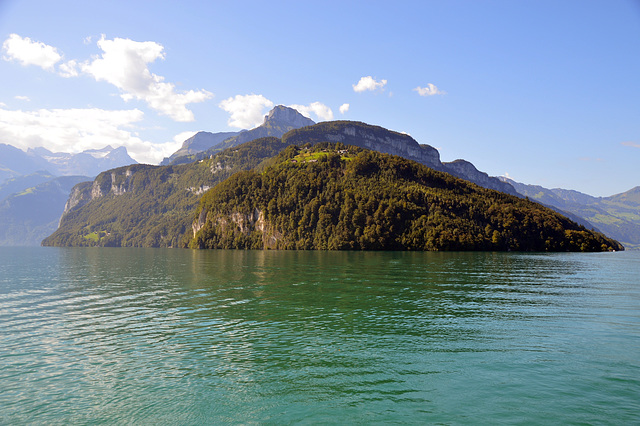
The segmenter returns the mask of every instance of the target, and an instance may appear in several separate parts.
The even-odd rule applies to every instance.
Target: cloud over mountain
[[[244,129],[254,128],[262,123],[265,109],[270,108],[274,105],[273,102],[261,95],[249,94],[251,95],[238,95],[226,99],[220,102],[219,107],[231,115],[228,121],[228,126]]]
[[[333,120],[334,116],[333,111],[329,107],[324,104],[320,102],[314,102],[308,105],[300,105],[296,104],[292,105],[289,105],[289,107],[294,109],[306,117],[311,118],[311,112],[315,115],[318,121],[324,121]]]

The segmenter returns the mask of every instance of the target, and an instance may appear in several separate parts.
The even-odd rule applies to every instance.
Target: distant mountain
[[[0,144],[0,245],[39,245],[41,240],[52,233],[56,229],[71,188],[80,181],[87,180],[105,170],[124,165],[135,163],[124,147],[114,149],[110,146],[100,149],[87,150],[77,154],[55,153],[41,147],[30,149],[26,152],[10,145]]]
[[[77,154],[63,153],[54,153],[42,147],[31,149],[25,152],[10,145],[0,144],[0,183],[9,178],[31,174],[35,172],[45,170],[55,176],[63,176],[78,175],[95,176],[101,172],[112,168],[137,163],[129,156],[125,147],[120,147],[115,149],[110,146],[101,149],[87,150]]]
[[[197,133],[193,136],[185,140],[181,148],[169,157],[164,158],[160,164],[161,165],[179,164],[181,162],[176,160],[183,157],[184,159],[182,162],[188,162],[188,157],[211,148],[228,139],[239,134],[241,132],[225,132],[213,133],[202,131]]]
[[[56,175],[63,176],[76,175],[95,176],[103,171],[113,168],[137,163],[134,159],[129,156],[125,147],[112,148],[111,146],[107,146],[101,149],[86,150],[78,154],[60,153],[61,152],[54,153],[43,148],[29,149],[27,153],[41,158],[47,161],[50,165],[47,169]]]
[[[65,176],[56,178],[52,177],[46,181],[12,194],[0,201],[0,246],[38,246],[44,238],[54,232],[57,227],[71,189],[78,183],[90,179],[85,176]]]
[[[439,171],[443,171],[486,188],[493,189],[513,195],[517,195],[516,190],[509,184],[478,170],[469,161],[459,160],[449,163],[441,163],[438,150],[426,144],[420,144],[409,135],[392,131],[381,127],[353,121],[332,121],[319,123],[315,125],[293,130],[284,135],[282,139],[286,145],[309,143],[313,144],[326,141],[343,143],[394,155],[415,161]]]
[[[5,144],[0,144],[0,182],[4,181],[7,179],[30,174],[42,170],[47,170],[51,165],[44,159],[39,156],[31,154],[31,155],[13,146]]]
[[[401,157],[335,143],[319,143],[315,145],[291,145],[278,155],[272,164],[259,172],[251,171],[237,173],[207,192],[202,198],[193,223],[194,236],[190,243],[192,248],[227,249],[375,250],[425,250],[558,251],[602,251],[623,249],[618,243],[598,233],[587,230],[559,214],[534,202],[478,186]]]
[[[234,136],[224,140],[208,149],[193,155],[189,155],[175,158],[170,164],[178,164],[205,159],[225,149],[236,146],[263,137],[275,137],[279,138],[289,131],[303,127],[314,125],[314,121],[304,116],[294,109],[280,105],[275,107],[265,116],[263,124],[253,129],[240,132]]]
[[[225,150],[205,160],[174,166],[131,165],[103,172],[92,182],[80,183],[73,188],[58,229],[42,243],[48,246],[101,246],[202,247],[228,247],[260,248],[253,243],[281,238],[281,243],[261,247],[286,248],[396,249],[431,250],[597,250],[620,249],[617,243],[585,229],[536,203],[480,187],[408,160],[352,146],[302,139],[292,145],[286,134],[282,140],[274,137],[262,138]],[[261,234],[244,235],[245,224],[251,229],[260,229]],[[434,154],[434,149],[419,147],[428,156]],[[209,220],[216,230],[207,234]],[[224,221],[230,228],[215,228]],[[303,226],[302,232],[294,231],[295,226]],[[214,196],[202,197],[214,190]],[[263,174],[269,179],[260,181]]]
[[[620,241],[625,247],[633,249],[640,249],[640,185],[626,192],[608,197],[596,197],[573,190],[557,189],[548,189],[541,186],[522,184],[506,178],[500,178],[511,184],[522,195],[551,207],[560,212],[568,212],[584,219],[587,227],[594,227],[607,235]]]
[[[18,176],[14,178],[6,179],[0,183],[0,201],[12,194],[21,192],[28,188],[35,186],[55,178],[56,177],[46,171],[38,171],[31,174]]]

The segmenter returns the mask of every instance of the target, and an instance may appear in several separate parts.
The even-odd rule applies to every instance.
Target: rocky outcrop
[[[444,171],[462,179],[467,180],[485,188],[492,189],[513,195],[518,195],[513,186],[508,183],[503,181],[496,177],[490,177],[487,173],[479,171],[473,164],[465,160],[459,160],[443,163]]]
[[[282,234],[273,228],[265,219],[264,212],[256,208],[250,213],[242,213],[235,211],[225,215],[218,214],[213,217],[207,213],[206,209],[202,209],[197,220],[191,224],[194,238],[198,232],[206,226],[214,228],[220,233],[226,233],[231,228],[231,232],[238,233],[249,237],[253,235],[258,235],[258,238],[262,240],[262,247],[265,249],[276,249],[278,241],[282,238]]]
[[[83,182],[76,185],[72,188],[69,198],[65,206],[61,221],[66,214],[75,209],[79,209],[92,200],[111,194],[117,196],[124,194],[132,189],[132,178],[134,174],[132,167],[154,167],[152,166],[128,166],[104,172],[97,176],[93,182]]]
[[[450,163],[442,163],[438,151],[430,145],[420,144],[409,135],[392,131],[384,128],[359,122],[341,121],[321,123],[289,132],[283,136],[283,142],[290,144],[318,143],[327,141],[343,143],[403,157],[418,162],[436,170],[443,171],[486,188],[493,189],[513,195],[517,195],[515,189],[509,184],[478,170],[470,163],[461,159]]]
[[[294,109],[280,105],[273,108],[265,118],[263,124],[251,130],[245,131],[233,137],[226,140],[213,148],[216,152],[260,138],[265,137],[275,137],[279,138],[289,131],[300,128],[315,125],[314,121],[304,116]],[[205,150],[205,155],[214,153]]]
[[[434,148],[428,145],[420,145],[409,135],[391,131],[375,126],[362,126],[363,123],[354,123],[353,125],[339,126],[333,130],[324,134],[325,140],[332,142],[341,142],[345,144],[357,146],[381,152],[399,156],[419,162],[435,169],[441,170],[441,164],[438,151]]]

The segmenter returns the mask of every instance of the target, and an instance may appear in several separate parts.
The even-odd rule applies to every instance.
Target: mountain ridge
[[[265,116],[262,124],[250,130],[244,130],[228,138],[222,140],[204,150],[188,155],[177,156],[166,164],[180,164],[188,162],[203,160],[225,149],[230,148],[257,139],[265,137],[275,137],[280,138],[287,132],[294,129],[315,124],[312,120],[302,115],[295,109],[281,105],[276,106]]]
[[[616,239],[628,248],[640,249],[640,185],[622,193],[606,197],[597,197],[577,191],[558,188],[550,189],[537,185],[532,185],[516,182],[510,179],[502,177],[514,186],[521,195],[544,204],[561,212],[568,212],[581,218],[586,222],[585,226],[594,228]]]
[[[532,201],[481,187],[405,158],[349,145],[326,142],[300,145],[291,144],[277,156],[274,162],[259,172],[249,171],[236,173],[209,191],[202,197],[192,225],[194,235],[189,244],[193,248],[224,249],[373,250],[400,250],[591,251],[624,250],[621,245],[601,234],[587,230],[561,215]]]

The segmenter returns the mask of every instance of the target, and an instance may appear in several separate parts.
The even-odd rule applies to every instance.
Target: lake
[[[640,424],[640,251],[595,254],[227,251],[198,251],[173,249],[39,248],[0,248],[0,423],[5,424],[256,424],[391,424]]]

